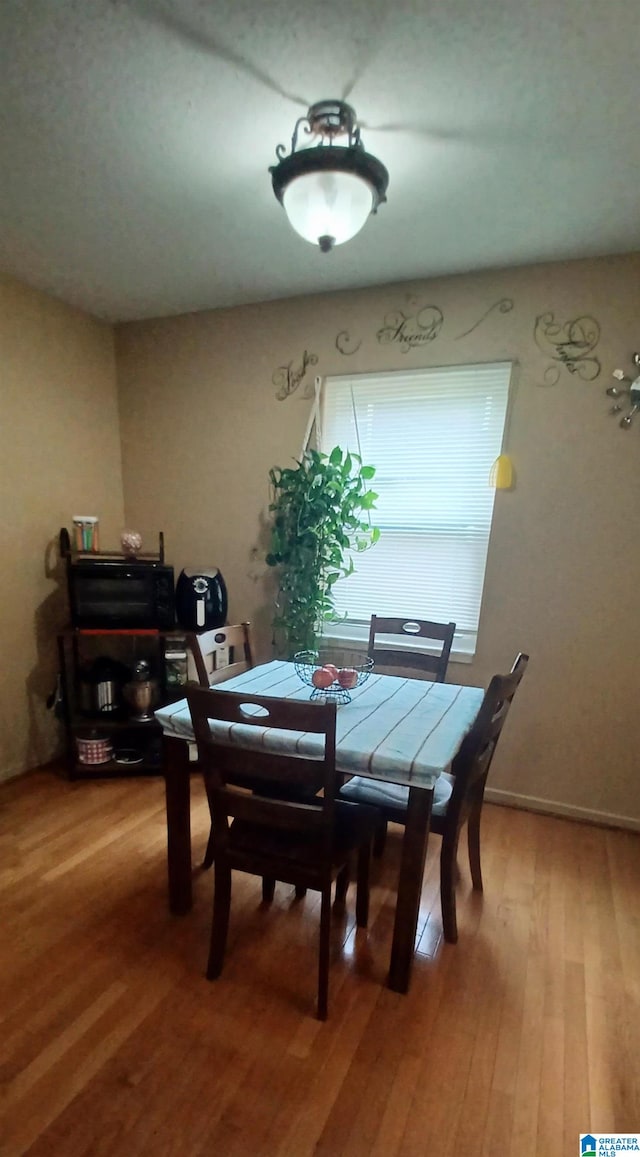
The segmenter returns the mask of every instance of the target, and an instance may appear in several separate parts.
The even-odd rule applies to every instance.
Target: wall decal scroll
[[[485,319],[495,310],[502,314],[505,314],[513,310],[515,304],[513,299],[506,297],[493,303],[479,319],[468,329],[457,335],[454,340],[459,340],[467,336],[480,326]]]
[[[436,339],[442,327],[444,319],[442,312],[437,306],[427,305],[418,310],[413,318],[400,310],[389,313],[385,316],[383,326],[377,331],[377,339],[379,343],[384,345],[393,343],[400,344],[403,353],[407,353],[412,349],[428,344]]]
[[[318,356],[304,349],[300,365],[294,368],[293,361],[284,366],[277,367],[272,376],[272,383],[277,386],[276,399],[284,400],[296,391],[305,377],[308,367],[318,363]],[[313,382],[305,390],[304,397],[310,396],[307,391],[309,388],[312,392]]]
[[[335,340],[336,349],[344,356],[350,356],[356,353],[362,345],[362,338],[354,345],[355,339],[352,339],[348,331],[344,330],[338,333]]]
[[[536,318],[534,328],[534,339],[539,349],[544,355],[553,359],[552,363],[543,371],[544,385],[554,385],[558,382],[562,366],[566,367],[570,373],[576,375],[584,381],[593,381],[600,375],[601,364],[598,358],[592,354],[600,338],[600,325],[593,317],[586,315],[578,317],[563,324],[556,322],[554,312],[548,312]]]

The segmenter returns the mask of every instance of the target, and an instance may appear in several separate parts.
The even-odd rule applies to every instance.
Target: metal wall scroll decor
[[[609,414],[617,415],[623,411],[623,404],[619,399],[623,397],[629,397],[627,413],[622,416],[619,422],[620,428],[627,429],[632,425],[634,416],[640,411],[640,373],[636,373],[635,378],[631,378],[620,369],[615,369],[612,376],[620,383],[624,384],[608,387],[606,391],[607,395],[615,400],[609,410]],[[634,353],[631,357],[637,372],[640,366],[640,353]]]
[[[347,330],[342,330],[337,335],[335,341],[336,350],[344,356],[350,356],[356,353],[360,348],[362,344],[362,339],[358,340],[352,338]]]
[[[457,335],[454,340],[459,340],[467,336],[480,326],[493,311],[497,311],[503,315],[513,310],[515,302],[512,298],[505,297],[493,303],[477,321],[468,329]]]
[[[413,316],[401,310],[388,313],[385,317],[383,326],[377,331],[377,339],[380,344],[398,343],[404,353],[419,346],[427,345],[437,338],[443,326],[444,318],[442,311],[437,306],[429,305],[418,309]],[[504,297],[495,302],[467,329],[458,334],[453,340],[459,340],[471,334],[493,313],[507,314],[514,309],[514,298]],[[342,356],[352,356],[362,347],[362,339],[353,338],[348,330],[341,330],[335,338],[335,347]]]
[[[318,364],[318,355],[304,350],[300,364],[294,368],[293,360],[285,366],[277,367],[272,376],[272,382],[277,387],[276,398],[280,400],[284,400],[296,391],[305,377],[308,367]],[[311,396],[312,390],[312,382],[304,392],[304,397]]]
[[[377,340],[381,345],[394,344],[400,345],[403,353],[407,353],[411,350],[430,343],[438,337],[444,321],[443,313],[437,306],[427,305],[418,310],[414,316],[410,316],[399,310],[390,313],[385,316],[383,325],[377,332]]]
[[[584,381],[593,381],[600,375],[601,363],[593,353],[600,338],[600,325],[594,318],[588,315],[580,316],[563,324],[556,321],[553,311],[537,316],[534,327],[534,339],[540,351],[553,360],[544,372],[544,385],[554,385],[558,382],[562,366]]]

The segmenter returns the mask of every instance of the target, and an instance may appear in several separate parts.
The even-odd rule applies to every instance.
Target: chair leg
[[[474,890],[483,891],[483,885],[480,854],[480,826],[482,803],[475,804],[469,816],[467,833],[468,841],[469,860],[473,886]]]
[[[356,912],[357,927],[367,927],[369,910],[370,871],[371,851],[371,844],[367,842],[361,846],[358,853],[357,877]]]
[[[385,848],[387,832],[387,823],[385,819],[381,818],[375,832],[373,846],[373,854],[376,859],[382,857]]]
[[[223,966],[229,922],[231,893],[231,870],[226,867],[221,867],[218,862],[215,869],[214,895],[212,927],[209,957],[206,976],[209,981],[220,976]]]
[[[340,871],[336,879],[335,900],[335,905],[342,905],[346,902],[346,897],[350,880],[350,866],[347,862]]]
[[[318,985],[317,1018],[323,1021],[327,1019],[328,1011],[328,995],[330,952],[331,915],[331,884],[322,888],[320,932]]]
[[[202,865],[203,870],[209,869],[212,865],[214,861],[214,842],[213,827],[212,825],[210,832]]]
[[[457,856],[458,832],[456,831],[451,837],[443,836],[440,860],[440,875],[441,903],[444,937],[448,943],[456,943],[458,938],[457,927],[455,885],[457,866],[456,860]]]
[[[262,898],[264,903],[269,903],[273,901],[275,890],[275,879],[268,877],[262,877]]]

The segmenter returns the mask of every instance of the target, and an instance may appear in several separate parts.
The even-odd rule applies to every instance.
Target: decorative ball
[[[121,545],[123,553],[128,557],[135,558],[142,547],[142,540],[141,536],[138,532],[131,530],[124,530],[121,535]]]

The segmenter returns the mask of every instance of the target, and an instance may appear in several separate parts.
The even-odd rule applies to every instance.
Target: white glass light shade
[[[293,179],[283,192],[283,205],[292,226],[303,238],[317,245],[322,237],[332,238],[335,245],[348,241],[362,228],[371,212],[374,204],[373,190],[367,181],[353,174],[336,171],[320,171],[301,175]]]

